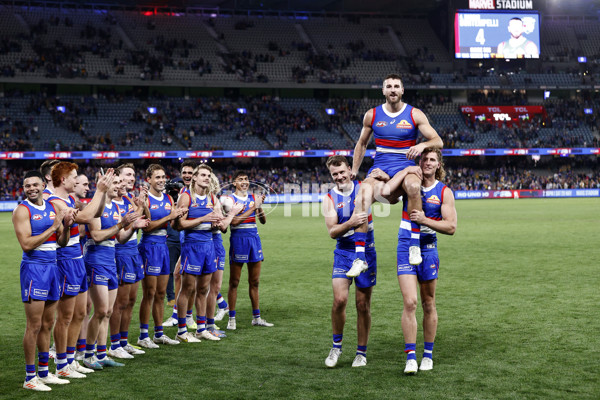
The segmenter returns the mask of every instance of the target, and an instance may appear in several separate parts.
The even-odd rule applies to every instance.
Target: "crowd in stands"
[[[523,161],[522,165],[514,165],[515,163],[499,161],[491,165],[478,167],[473,165],[465,166],[458,165],[456,161],[445,158],[447,175],[445,182],[452,190],[482,190],[527,189],[538,190],[600,188],[600,171],[597,162],[585,161],[559,164],[551,161],[539,166]],[[332,183],[326,167],[311,160],[303,166],[259,166],[241,167],[232,163],[218,163],[212,165],[226,193],[233,176],[238,167],[247,170],[253,190],[282,194],[300,190],[314,190],[324,184]],[[31,166],[13,166],[9,165],[0,169],[0,175],[3,184],[0,190],[0,200],[22,200],[22,176]],[[99,171],[100,165],[80,164],[80,171],[85,173],[90,179],[91,191],[95,189],[94,178]],[[179,177],[178,164],[163,162],[168,179]],[[143,182],[145,167],[151,162],[146,162],[144,166],[137,167],[137,188]],[[294,190],[291,185],[298,185]]]

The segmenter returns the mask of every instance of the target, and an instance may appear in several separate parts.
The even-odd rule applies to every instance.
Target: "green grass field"
[[[267,225],[260,227],[265,257],[261,283],[261,309],[264,317],[275,324],[274,328],[253,328],[246,282],[241,283],[238,301],[238,329],[220,342],[161,347],[126,363],[127,367],[97,372],[80,381],[54,388],[49,394],[32,393],[20,388],[24,377],[24,362],[21,344],[25,320],[19,294],[19,266],[21,254],[7,213],[0,214],[1,294],[0,334],[0,399],[96,396],[107,399],[160,398],[254,399],[263,398],[329,399],[354,397],[408,399],[600,399],[600,329],[598,256],[600,239],[600,199],[473,200],[457,202],[458,230],[454,237],[441,236],[439,247],[441,262],[437,299],[439,326],[434,353],[435,369],[409,378],[403,375],[404,357],[400,321],[402,303],[395,273],[395,249],[400,210],[397,206],[389,218],[374,217],[379,274],[372,301],[373,322],[368,351],[368,367],[359,369],[350,368],[356,345],[356,311],[350,302],[344,340],[344,353],[337,368],[330,370],[323,365],[331,344],[331,267],[334,242],[328,237],[322,217],[315,215],[302,217],[302,206],[291,207],[286,218],[281,206],[268,215]],[[139,334],[136,310],[129,337],[134,338]],[[420,330],[416,352],[421,359],[422,339]],[[228,275],[226,271],[222,292],[226,293]],[[172,337],[177,328],[165,328]]]

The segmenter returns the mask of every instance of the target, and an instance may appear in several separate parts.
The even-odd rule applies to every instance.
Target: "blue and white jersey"
[[[116,235],[113,236],[100,242],[94,241],[91,236],[88,225],[86,225],[86,235],[87,239],[84,251],[84,260],[86,264],[103,265],[115,265],[115,249]],[[120,210],[117,204],[113,200],[110,204],[106,205],[100,218],[101,224],[101,230],[108,229],[118,224],[120,217]]]
[[[432,187],[421,187],[422,206],[426,217],[435,220],[442,220],[442,215],[441,208],[443,201],[444,191],[447,186],[436,180]],[[420,231],[420,240],[421,248],[434,248],[437,242],[437,238],[436,231],[421,224]],[[403,204],[402,221],[400,226],[399,237],[409,240],[411,230],[410,217],[407,208],[406,200]]]
[[[79,237],[79,224],[74,222],[70,229],[70,238],[67,245],[64,247],[57,247],[57,259],[62,260],[81,258],[82,254]],[[76,201],[73,196],[69,195],[67,199],[62,198],[54,194],[49,197],[46,201],[54,201],[58,200],[64,202],[67,207],[71,208],[76,209]]]
[[[195,193],[195,200],[192,200],[190,192],[184,192],[181,196],[188,196],[189,200],[189,208],[187,216],[187,220],[191,220],[204,217],[205,216],[213,211],[215,198],[211,195],[207,195],[201,196]],[[212,226],[211,222],[203,222],[192,228],[184,230],[184,237],[183,241],[186,243],[212,241]]]
[[[349,220],[354,212],[355,202],[360,186],[360,181],[353,181],[351,190],[344,192],[339,191],[337,187],[335,187],[328,192],[327,196],[331,199],[338,218],[338,224],[342,224]],[[349,250],[354,251],[355,247],[354,233],[354,229],[352,229],[342,236],[337,238],[336,248],[343,250]],[[374,247],[374,230],[372,216],[369,211],[368,220],[368,228],[365,245],[367,247]]]
[[[418,130],[412,115],[414,108],[407,104],[405,104],[399,112],[392,114],[385,110],[384,104],[373,109],[373,118],[371,122],[376,148],[375,165],[379,162],[388,163],[395,161],[407,161],[406,154],[409,148],[417,144]]]
[[[115,249],[117,254],[121,256],[132,255],[139,255],[139,252],[137,248],[137,230],[134,230],[131,237],[125,244],[115,243]],[[133,205],[131,198],[127,194],[118,200],[113,200],[113,202],[117,204],[120,212],[121,218],[125,215],[134,212],[135,208]]]
[[[171,213],[173,205],[171,197],[163,193],[160,194],[160,198],[148,193],[148,207],[150,211],[150,220],[153,221],[159,220],[167,216]],[[151,232],[144,232],[142,236],[141,243],[166,243],[167,227],[168,221],[165,224],[157,228]]]
[[[51,227],[56,216],[56,212],[54,206],[49,202],[44,200],[42,206],[40,206],[30,203],[27,199],[17,206],[27,208],[30,217],[31,231],[31,236],[37,236],[41,234]],[[23,251],[22,259],[24,262],[39,263],[56,263],[56,259],[57,237],[55,231],[46,241],[36,248],[27,252]]]
[[[231,237],[243,235],[258,235],[258,232],[256,222],[256,210],[249,215],[246,219],[236,226],[230,225],[231,232]],[[249,210],[249,208],[253,207],[255,203],[255,198],[253,194],[249,194],[244,198],[236,196],[235,194],[232,194],[228,196],[225,196],[232,200],[232,204],[239,203],[244,204],[244,208],[238,215],[243,214]]]

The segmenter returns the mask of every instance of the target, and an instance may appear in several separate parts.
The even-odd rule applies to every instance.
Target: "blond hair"
[[[190,197],[190,201],[195,204],[196,202],[195,178],[198,174],[201,168],[209,171],[212,176],[212,168],[209,166],[205,164],[201,164],[195,168],[192,175],[192,181],[189,187]],[[211,178],[211,183],[209,186],[209,193],[212,193],[210,189],[211,189],[212,185],[212,180]]]

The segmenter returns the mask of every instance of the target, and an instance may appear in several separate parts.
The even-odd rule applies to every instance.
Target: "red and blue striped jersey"
[[[360,181],[353,181],[352,190],[345,193],[340,192],[336,186],[328,192],[327,196],[331,199],[338,218],[338,224],[342,224],[349,220],[354,212],[355,202],[360,186]],[[337,238],[337,242],[336,246],[338,249],[354,251],[355,247],[354,233],[354,229],[352,229],[342,236]],[[372,247],[374,244],[374,233],[372,216],[369,211],[368,220],[368,229],[365,243],[367,247]]]
[[[173,205],[171,197],[163,193],[162,192],[160,197],[156,197],[149,193],[148,196],[148,206],[150,213],[150,220],[153,221],[159,220],[167,216],[171,213]],[[166,243],[167,227],[168,221],[165,224],[157,228],[151,232],[144,232],[141,241],[143,243]]]
[[[79,237],[79,224],[74,222],[70,228],[70,238],[67,245],[64,247],[57,247],[57,259],[63,260],[79,258],[82,257],[82,254]],[[49,197],[47,201],[61,201],[65,203],[67,207],[76,209],[76,201],[73,196],[69,195],[67,199],[62,198],[54,194]]]
[[[19,206],[26,207],[30,216],[31,232],[32,237],[40,235],[48,229],[54,222],[56,215],[55,207],[49,201],[43,201],[43,206],[38,206],[29,202],[28,200],[24,200]],[[54,232],[46,241],[36,248],[27,252],[23,251],[22,260],[26,262],[39,263],[56,263],[57,236]]]
[[[94,241],[91,236],[88,225],[86,225],[86,242],[84,259],[86,263],[100,265],[115,265],[115,250],[116,234],[103,241],[99,242]],[[101,230],[108,229],[118,224],[120,217],[120,210],[117,204],[113,200],[110,204],[106,205],[100,218],[101,224]]]
[[[188,196],[189,200],[189,208],[187,218],[187,220],[191,220],[203,217],[212,212],[213,210],[215,198],[211,195],[207,195],[201,196],[195,193],[195,201],[192,201],[191,195],[189,191],[184,191],[181,196]],[[201,242],[212,241],[212,226],[211,222],[203,222],[192,228],[184,230],[184,243],[193,242]]]

